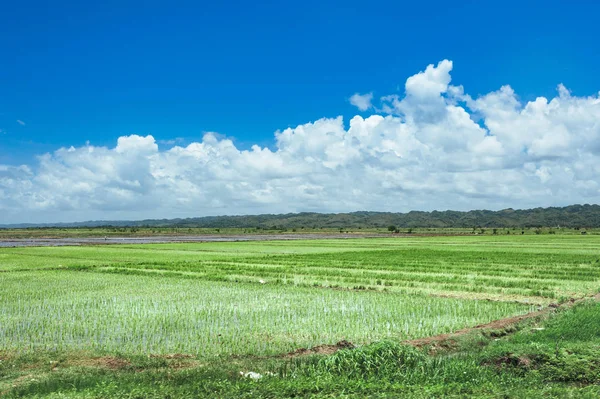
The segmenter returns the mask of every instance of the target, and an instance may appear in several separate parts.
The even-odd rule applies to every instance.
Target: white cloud
[[[160,149],[153,136],[120,136],[114,148],[87,146],[65,148],[40,156],[37,164],[29,166],[0,166],[0,210],[4,222],[198,216],[202,215],[315,211],[384,210],[392,211],[524,207],[600,202],[600,96],[576,97],[560,84],[556,96],[523,103],[509,85],[475,98],[465,93],[463,87],[450,85],[452,62],[442,61],[407,79],[404,95],[394,94],[383,97],[377,107],[381,112],[366,117],[354,116],[345,128],[342,118],[326,118],[276,132],[274,149],[253,146],[248,150],[239,150],[230,139],[215,133],[207,133],[200,142]]]
[[[149,154],[154,153],[159,149],[153,137],[150,135],[144,137],[136,135],[131,135],[129,136],[123,136],[118,138],[117,145],[115,149],[117,153],[140,154]]]
[[[21,120],[16,120],[17,123],[23,126],[24,126],[27,124]]]
[[[373,92],[370,93],[367,93],[363,95],[356,93],[351,96],[349,100],[351,104],[358,108],[361,111],[366,111],[372,107]]]
[[[438,63],[437,68],[432,64],[428,65],[425,71],[419,73],[408,78],[405,85],[406,95],[421,98],[433,98],[437,99],[441,93],[445,93],[448,89],[449,84],[451,80],[450,73],[453,67],[452,61],[444,60]]]

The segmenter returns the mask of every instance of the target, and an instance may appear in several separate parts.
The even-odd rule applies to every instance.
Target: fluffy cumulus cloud
[[[362,94],[356,93],[349,98],[350,103],[356,107],[361,111],[366,111],[372,107],[373,93],[369,93],[361,95]]]
[[[239,150],[232,141],[217,134],[207,133],[200,142],[160,150],[153,136],[121,136],[114,148],[91,146],[65,148],[40,156],[37,165],[0,166],[0,211],[5,222],[161,217],[313,211],[387,210],[392,211],[521,207],[527,207],[600,202],[600,96],[575,97],[561,84],[554,98],[540,97],[524,104],[510,86],[473,98],[460,87],[451,84],[452,61],[445,60],[406,79],[405,93],[383,96],[374,103],[371,95],[355,95],[353,103],[363,110],[373,108],[375,113],[367,117],[355,116],[345,124],[341,117],[324,119],[276,132],[274,149],[255,146],[248,150]]]

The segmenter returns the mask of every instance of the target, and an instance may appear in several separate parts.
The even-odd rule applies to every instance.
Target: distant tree
[[[389,225],[388,227],[388,231],[393,232],[395,232],[397,229],[395,225]]]

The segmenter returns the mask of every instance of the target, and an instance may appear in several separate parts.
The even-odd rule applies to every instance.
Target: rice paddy
[[[527,311],[527,307],[513,303],[496,304],[489,302],[381,294],[373,292],[356,292],[302,288],[289,290],[282,286],[260,286],[252,284],[215,283],[188,279],[181,280],[156,276],[129,276],[50,271],[46,272],[5,273],[0,278],[3,306],[0,315],[0,341],[5,349],[32,351],[38,349],[50,350],[87,349],[128,353],[191,353],[203,356],[256,354],[261,355],[286,353],[295,349],[346,339],[359,344],[389,337],[404,339],[451,331],[464,326],[493,320],[509,314]],[[21,287],[18,293],[10,292],[6,287]]]
[[[548,303],[597,292],[600,287],[600,236],[546,236],[468,237],[426,237],[326,240],[92,246],[0,249],[0,350],[17,352],[79,350],[143,354],[190,353],[203,357],[238,355],[275,355],[320,344],[331,344],[344,339],[359,345],[384,339],[403,340],[443,333],[509,316],[525,313]]]

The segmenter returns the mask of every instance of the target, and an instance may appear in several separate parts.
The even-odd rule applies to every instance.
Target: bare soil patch
[[[507,354],[509,355],[502,356],[496,359],[492,362],[486,365],[492,364],[498,368],[502,368],[508,366],[512,367],[525,368],[530,368],[532,361],[528,357],[524,356],[518,356],[511,354]]]
[[[293,358],[302,356],[315,355],[317,354],[322,355],[329,355],[343,349],[352,349],[356,346],[349,341],[343,340],[333,345],[320,345],[310,348],[301,348],[283,355],[282,357],[287,358]]]
[[[66,366],[77,366],[90,367],[105,368],[115,370],[123,369],[130,366],[132,364],[127,360],[122,358],[111,356],[102,356],[104,357],[83,358],[85,359],[70,360]]]

